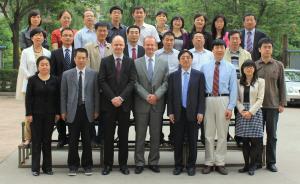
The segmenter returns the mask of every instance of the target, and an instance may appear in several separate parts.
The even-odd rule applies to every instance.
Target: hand
[[[174,124],[175,122],[174,114],[170,114],[169,117],[171,123]]]
[[[31,116],[26,116],[26,121],[30,123],[32,122],[32,116],[30,115]]]
[[[147,98],[148,103],[152,104],[150,105],[155,105],[157,102],[157,96],[152,94],[149,94]]]
[[[55,115],[55,122],[56,122],[60,119],[60,115]]]
[[[66,121],[66,113],[64,113],[62,114],[61,115],[62,120]]]
[[[122,103],[120,99],[118,98],[120,97],[115,97],[111,100],[112,104],[116,107],[119,107],[121,104]]]
[[[232,111],[228,109],[226,110],[225,111],[225,116],[226,120],[230,120],[232,115]]]
[[[252,115],[253,114],[248,111],[245,111],[244,114],[244,118],[247,119],[251,119]]]
[[[198,112],[197,117],[197,123],[200,124],[202,123],[203,119],[203,114],[199,114]]]
[[[94,119],[97,119],[99,117],[99,113],[95,112],[94,115]]]
[[[280,112],[278,113],[282,113],[284,110],[284,106],[279,105],[278,111]]]

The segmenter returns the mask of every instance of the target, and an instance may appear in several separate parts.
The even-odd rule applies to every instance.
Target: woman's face
[[[37,16],[31,16],[30,19],[31,26],[36,27],[38,27],[40,25],[41,21],[41,16],[39,15],[35,15]]]
[[[223,18],[220,17],[218,18],[217,19],[214,23],[215,28],[218,30],[222,30],[224,27],[224,22]]]
[[[70,27],[70,26],[72,19],[71,15],[67,12],[64,12],[59,20],[62,27],[65,28]]]
[[[173,19],[172,26],[173,24],[173,28],[177,28],[178,29],[182,28],[182,26],[183,24],[181,19],[175,19],[174,21]]]
[[[31,39],[33,43],[34,46],[41,46],[44,41],[44,36],[42,32],[35,34]]]
[[[41,60],[38,66],[38,69],[39,73],[45,75],[50,73],[50,64],[48,60],[46,59],[42,59],[44,60]]]
[[[201,17],[197,17],[194,21],[194,24],[196,28],[197,29],[198,29],[202,30],[205,25],[206,21],[205,23],[205,18],[203,16],[199,16]]]
[[[246,76],[253,76],[255,69],[253,66],[246,66],[248,67],[244,67],[243,72],[244,72]]]

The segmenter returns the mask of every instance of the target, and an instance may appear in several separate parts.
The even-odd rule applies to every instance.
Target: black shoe
[[[248,173],[251,177],[252,176],[255,174],[255,170],[249,170]]]
[[[173,171],[173,175],[180,175],[183,170],[183,168],[181,167],[175,167]]]
[[[187,172],[188,176],[194,176],[196,171],[195,172],[195,168],[193,167],[189,168],[187,168]]]
[[[63,146],[67,144],[66,141],[59,141],[57,144],[57,148],[62,148],[65,147]]]
[[[249,171],[249,168],[248,167],[244,167],[238,170],[239,173],[244,173]]]
[[[103,170],[102,171],[102,175],[107,175],[111,172],[109,171],[112,171],[112,167],[110,166],[104,166]]]
[[[135,174],[141,174],[143,172],[144,168],[143,166],[136,166],[135,169]]]
[[[261,169],[262,168],[262,164],[256,164],[256,169]]]
[[[53,175],[53,171],[51,170],[47,171],[43,171],[43,173],[49,175]]]
[[[216,171],[223,175],[228,175],[228,172],[225,166],[216,166]]]
[[[84,174],[87,176],[91,176],[93,173],[91,168],[88,168],[84,170]]]
[[[130,172],[127,166],[121,166],[120,168],[120,172],[125,175],[129,175],[130,173]]]
[[[77,174],[77,170],[73,169],[70,169],[68,175],[69,176],[76,176]]]
[[[148,165],[149,169],[156,173],[159,173],[160,171],[160,169],[158,165],[149,165],[149,167]]]
[[[268,164],[270,165],[266,165],[268,166],[266,167],[269,171],[274,172],[278,172],[278,170],[276,166],[274,165],[276,164]]]
[[[39,176],[40,173],[37,171],[32,171],[32,175],[35,176]]]
[[[208,174],[213,171],[213,166],[211,166],[205,165],[202,171],[203,174]]]

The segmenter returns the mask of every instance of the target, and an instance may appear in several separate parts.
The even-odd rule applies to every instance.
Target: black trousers
[[[113,110],[104,112],[104,165],[107,166],[112,166],[113,164],[113,160],[114,152],[113,147],[114,143],[114,139],[116,124],[117,121],[118,123],[118,129],[119,147],[118,160],[120,167],[125,166],[127,165],[128,155],[128,138],[129,124],[130,112],[127,112],[123,111],[122,107],[118,107],[120,108],[116,108]]]
[[[54,114],[33,114],[33,122],[31,123],[32,145],[32,171],[35,172],[40,172],[40,168],[41,150],[43,155],[42,169],[44,172],[51,171],[52,171],[52,165],[51,144],[51,140],[53,131],[55,116]]]
[[[189,153],[186,168],[194,168],[196,163],[197,157],[197,148],[198,130],[198,126],[197,122],[191,122],[187,120],[186,111],[183,107],[182,109],[181,116],[180,120],[175,122],[173,128],[174,126],[174,153],[175,167],[178,167],[183,168],[183,150],[184,136],[187,135],[188,144],[189,148]]]
[[[250,170],[255,170],[256,168],[256,159],[260,152],[260,140],[263,138],[253,138],[243,137],[242,139],[241,137],[243,144],[242,148],[243,152],[243,155],[245,163],[245,167],[249,169]]]
[[[73,170],[77,170],[80,165],[80,160],[78,152],[78,148],[79,138],[81,134],[82,145],[83,149],[81,159],[81,165],[84,169],[88,169],[92,168],[93,164],[92,157],[91,140],[90,133],[90,124],[91,124],[88,120],[86,113],[85,106],[81,105],[77,107],[77,109],[76,114],[74,122],[70,124],[71,129],[70,134],[69,148],[68,159],[68,165],[69,169]]]
[[[64,120],[60,119],[56,124],[58,135],[58,141],[61,142],[67,143],[68,141],[66,133],[66,122]],[[70,128],[69,131],[70,133]]]

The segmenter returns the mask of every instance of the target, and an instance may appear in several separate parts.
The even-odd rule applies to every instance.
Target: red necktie
[[[214,71],[213,84],[213,94],[214,96],[218,96],[219,92],[219,67],[220,63],[218,62],[216,62]]]
[[[132,58],[134,61],[137,57],[136,50],[136,48],[132,48]]]

